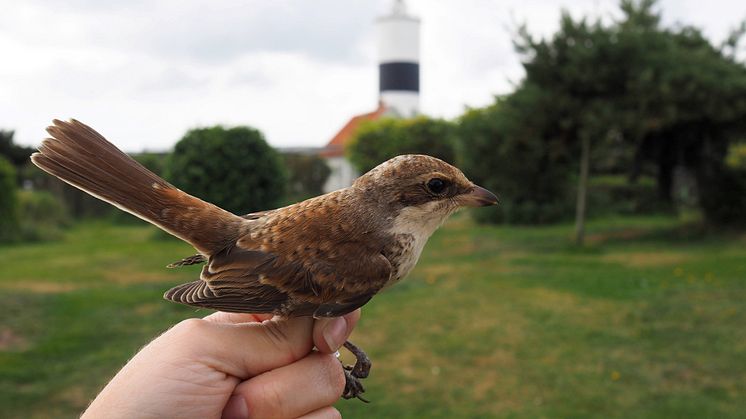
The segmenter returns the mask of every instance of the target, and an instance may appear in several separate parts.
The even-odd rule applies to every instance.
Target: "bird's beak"
[[[500,202],[497,196],[488,190],[479,186],[474,185],[473,189],[469,192],[461,195],[459,200],[461,205],[471,207],[479,207],[496,205]]]

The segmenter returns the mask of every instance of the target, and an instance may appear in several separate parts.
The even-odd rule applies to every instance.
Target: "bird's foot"
[[[349,341],[344,342],[344,347],[346,348],[355,356],[356,360],[354,367],[352,368],[352,372],[353,376],[363,379],[368,377],[372,364],[370,359],[364,351],[360,348]]]
[[[354,376],[352,372],[352,366],[344,366],[345,382],[345,387],[342,396],[345,399],[357,398],[366,403],[370,402],[361,396],[365,391],[360,378]]]
[[[344,399],[357,398],[364,402],[368,403],[369,401],[360,396],[365,390],[360,380],[368,377],[372,364],[370,360],[364,351],[349,341],[345,341],[344,345],[356,358],[355,366],[344,366],[344,371],[346,382],[344,392],[342,396]]]

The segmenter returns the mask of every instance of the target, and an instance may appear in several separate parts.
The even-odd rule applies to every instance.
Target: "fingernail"
[[[229,419],[247,419],[249,416],[248,408],[244,397],[239,394],[234,394],[229,400],[224,408],[222,418]]]
[[[343,318],[332,318],[324,328],[323,333],[323,337],[330,349],[330,350],[335,351],[344,343],[347,331],[347,321]]]

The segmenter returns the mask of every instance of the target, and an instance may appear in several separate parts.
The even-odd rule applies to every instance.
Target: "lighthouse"
[[[393,6],[387,14],[376,19],[378,45],[379,95],[378,107],[370,112],[353,116],[336,134],[319,153],[325,160],[331,172],[323,188],[325,193],[348,186],[360,175],[345,156],[345,147],[360,125],[366,122],[386,117],[399,118],[410,118],[419,114],[419,97],[420,85],[419,62],[419,34],[420,22],[419,18],[409,15],[403,0],[394,0]]]
[[[379,100],[390,116],[407,118],[419,114],[419,99],[420,81],[419,64],[420,36],[420,19],[408,14],[406,6],[403,0],[395,0],[389,13],[378,18],[376,22],[378,34],[379,84]]]

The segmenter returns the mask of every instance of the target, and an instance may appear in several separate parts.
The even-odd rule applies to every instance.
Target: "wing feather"
[[[301,316],[330,317],[343,315],[363,305],[390,280],[392,270],[390,262],[375,248],[367,237],[357,240],[349,236],[337,237],[340,231],[324,231],[334,224],[320,218],[296,218],[275,210],[261,213],[249,214],[243,218],[257,223],[233,244],[209,256],[198,281],[175,288],[164,295],[167,299],[196,306],[236,312],[271,313],[286,316]],[[177,264],[200,263],[202,258],[188,258]]]

